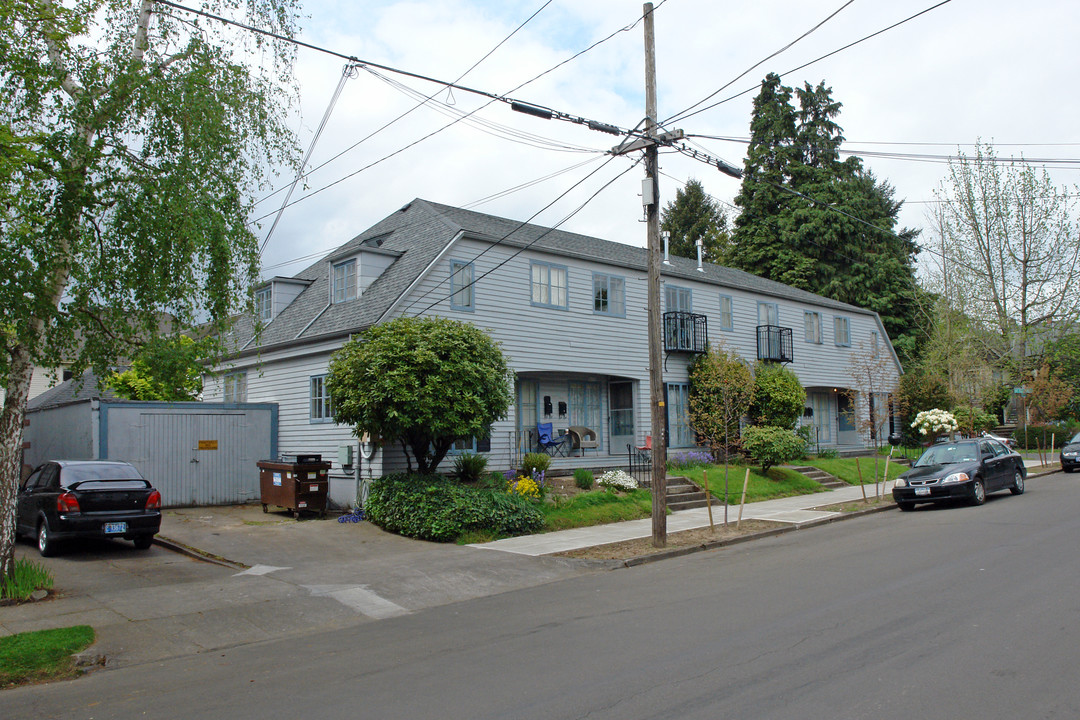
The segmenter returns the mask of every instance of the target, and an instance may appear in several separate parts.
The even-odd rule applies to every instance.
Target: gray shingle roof
[[[53,387],[28,401],[27,406],[27,411],[34,411],[94,399],[117,400],[117,396],[110,387],[99,388],[99,377],[91,371],[87,371],[79,378],[72,378]]]
[[[297,274],[296,278],[311,281],[298,297],[265,327],[257,345],[265,349],[345,336],[376,323],[458,234],[519,248],[528,246],[536,250],[642,272],[647,270],[647,249],[601,239],[416,199]],[[662,270],[662,276],[684,279],[796,301],[800,301],[851,313],[874,315],[872,312],[724,266],[705,264],[703,272],[698,272],[695,260],[673,257]],[[329,304],[329,262],[365,248],[364,242],[379,238],[378,252],[395,254],[398,258],[365,290],[359,301]],[[241,354],[257,352],[251,321],[240,321],[233,327],[237,346],[245,349]]]

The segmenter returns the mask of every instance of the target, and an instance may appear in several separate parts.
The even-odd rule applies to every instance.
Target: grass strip
[[[95,634],[90,626],[78,625],[69,627],[20,633],[0,638],[0,687],[10,687],[22,684],[75,677],[78,673],[72,654],[82,651],[94,642]]]
[[[816,467],[851,485],[859,486],[859,476],[855,458],[819,458],[799,462],[806,465]],[[864,484],[873,484],[875,477],[875,458],[871,457],[859,458]],[[899,463],[889,462],[888,479],[893,480],[899,475],[910,468]],[[885,468],[885,457],[878,457],[876,475],[879,483]]]
[[[652,503],[651,492],[640,489],[624,493],[620,493],[604,490],[583,493],[561,501],[557,504],[543,504],[541,510],[545,518],[544,531],[552,531],[639,519],[651,516]]]
[[[751,502],[816,493],[824,490],[820,484],[796,472],[783,468],[770,468],[767,474],[763,474],[759,468],[751,467],[746,502]],[[703,484],[703,470],[708,472],[708,482],[710,494],[723,500],[725,467],[721,465],[699,466],[673,471],[669,474],[685,476],[699,486]],[[728,481],[729,505],[738,505],[741,499],[742,488],[747,466],[743,465],[728,465]]]

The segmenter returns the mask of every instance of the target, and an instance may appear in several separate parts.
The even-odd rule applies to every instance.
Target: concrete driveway
[[[566,559],[522,556],[483,549],[421,542],[386,533],[368,523],[338,523],[336,518],[293,520],[283,513],[263,513],[259,505],[167,510],[159,538],[218,558],[216,563],[198,560],[156,545],[147,551],[135,551],[131,543],[111,540],[71,546],[57,558],[39,558],[35,548],[23,539],[16,554],[42,563],[53,573],[58,596],[38,603],[5,608],[0,613],[0,634],[78,624],[93,625],[99,636],[93,650],[109,666],[122,666],[288,636],[296,637],[410,613],[430,607],[533,586],[597,570],[599,566]]]

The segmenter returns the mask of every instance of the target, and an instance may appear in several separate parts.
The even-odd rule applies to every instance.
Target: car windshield
[[[1070,444],[1080,443],[1080,433],[1078,433],[1074,436],[1073,436],[1069,443]]]
[[[927,449],[914,464],[914,467],[919,467],[939,465],[945,465],[976,460],[978,456],[976,445],[972,443],[953,443],[933,446]]]

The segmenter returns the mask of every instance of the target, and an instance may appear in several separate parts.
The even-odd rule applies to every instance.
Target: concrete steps
[[[848,486],[846,483],[826,472],[817,468],[809,466],[785,466],[811,479],[816,481],[824,487],[831,489],[839,488]]]
[[[686,477],[669,475],[666,479],[666,490],[667,506],[671,511],[675,511],[706,507],[708,503],[705,492]],[[713,497],[712,504],[717,505],[721,504],[719,500]]]

